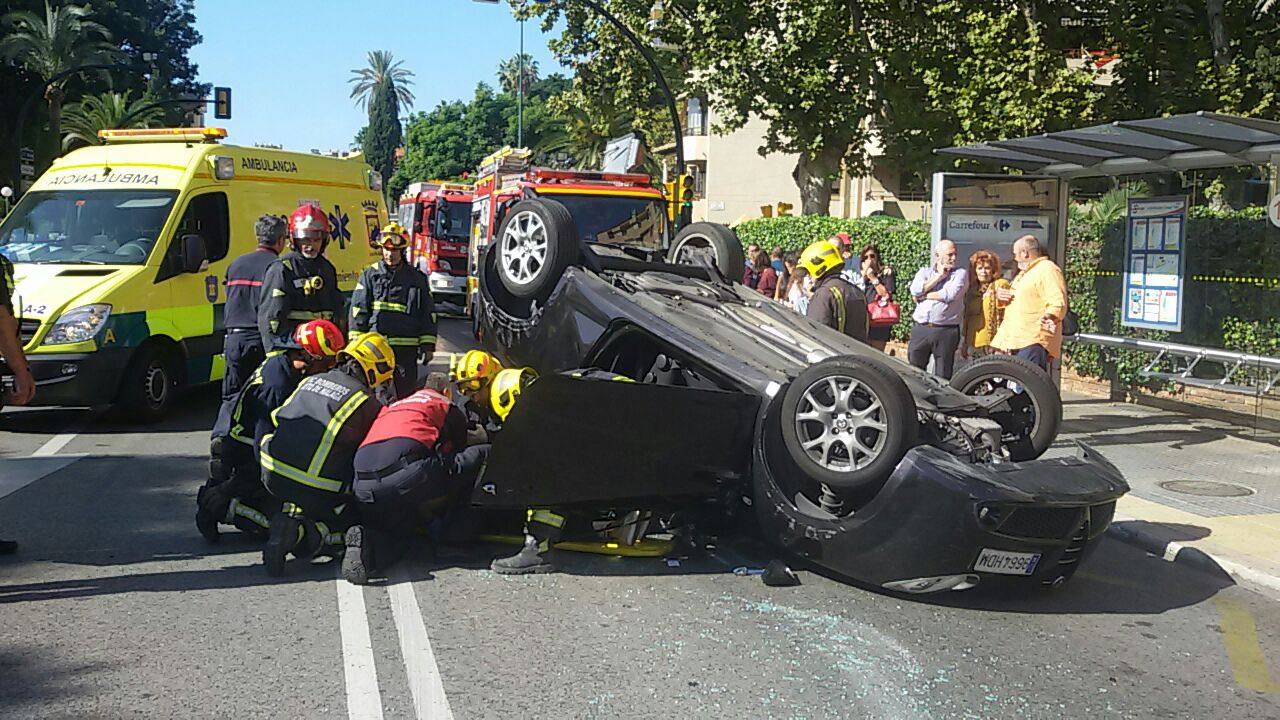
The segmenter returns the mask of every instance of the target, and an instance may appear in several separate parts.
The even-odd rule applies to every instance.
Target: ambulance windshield
[[[177,193],[171,190],[58,190],[27,193],[0,226],[0,251],[16,263],[89,264],[145,264],[172,209]]]

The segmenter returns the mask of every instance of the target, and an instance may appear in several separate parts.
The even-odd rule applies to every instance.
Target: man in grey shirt
[[[908,347],[908,361],[915,367],[926,369],[930,358],[934,360],[934,374],[949,380],[952,374],[955,354],[960,340],[960,327],[964,314],[968,276],[966,269],[956,267],[957,252],[954,242],[943,239],[934,248],[932,265],[919,269],[910,285],[910,291],[917,304],[913,317],[914,322]]]

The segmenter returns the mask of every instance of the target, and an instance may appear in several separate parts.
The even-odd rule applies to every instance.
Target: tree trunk
[[[1231,61],[1230,54],[1229,39],[1224,20],[1224,8],[1225,0],[1207,0],[1206,9],[1215,64],[1220,68],[1224,68],[1229,65]]]
[[[48,105],[50,132],[54,139],[55,148],[62,148],[61,130],[61,122],[62,106],[65,95],[61,88],[51,85],[46,88],[44,95]],[[59,151],[55,149],[55,155],[60,155]]]
[[[832,177],[840,170],[840,161],[844,154],[846,148],[838,145],[829,145],[821,149],[815,157],[810,157],[808,153],[801,153],[793,172],[793,177],[800,191],[803,215],[826,215],[830,214],[831,186]]]

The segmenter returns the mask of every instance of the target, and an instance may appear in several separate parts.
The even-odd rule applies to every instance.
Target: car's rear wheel
[[[857,503],[874,495],[916,440],[917,430],[915,403],[905,383],[892,370],[867,359],[850,356],[839,356],[822,361],[801,372],[790,384],[782,399],[780,426],[784,446],[791,459],[803,473],[823,487],[824,506],[837,505],[847,499]]]
[[[975,360],[959,369],[950,380],[952,387],[968,395],[978,396],[989,395],[1007,389],[1011,394],[1006,403],[991,414],[991,419],[1001,425],[1003,443],[1012,461],[1023,461],[1035,459],[1044,453],[1057,437],[1063,413],[1061,398],[1049,375],[1041,368],[1023,359],[1010,355],[989,355]]]
[[[735,232],[726,226],[717,223],[697,222],[684,227],[676,236],[668,252],[667,259],[669,263],[697,265],[701,256],[709,259],[724,276],[735,282],[742,278],[745,265],[745,258],[741,242]]]
[[[545,199],[526,199],[518,202],[507,212],[498,231],[495,252],[499,279],[506,290],[515,298],[543,300],[551,293],[566,268],[578,258],[579,246],[573,218],[561,203]]]

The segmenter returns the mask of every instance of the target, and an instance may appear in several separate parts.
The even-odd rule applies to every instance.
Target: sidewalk
[[[1124,473],[1133,491],[1119,501],[1111,534],[1170,560],[1195,565],[1210,571],[1229,573],[1238,581],[1280,593],[1280,434],[1138,405],[1112,402],[1071,393],[1064,393],[1064,423],[1057,443],[1049,454],[1071,452],[1070,440],[1083,440],[1101,452]]]

